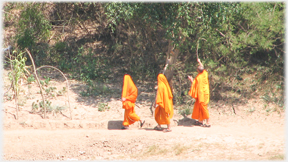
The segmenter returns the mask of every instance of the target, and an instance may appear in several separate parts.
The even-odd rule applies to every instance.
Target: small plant
[[[99,103],[98,106],[98,111],[102,112],[106,110],[109,110],[110,108],[108,105],[108,103]]]
[[[44,79],[44,81],[46,86],[48,86],[51,79],[52,78],[48,77],[44,76],[45,81]]]
[[[34,113],[38,110],[39,106],[37,105],[39,104],[37,99],[37,103],[33,102],[32,105],[32,111],[30,112]]]
[[[9,101],[11,101],[13,99],[13,95],[11,94],[5,94],[6,99]]]
[[[35,82],[35,79],[33,75],[31,74],[27,79],[28,84],[32,84],[30,83]]]
[[[58,113],[61,112],[61,111],[66,109],[68,107],[64,106],[59,106],[58,105],[50,107],[52,108],[52,112]]]
[[[45,89],[46,94],[49,94],[50,92],[50,88],[46,88],[48,89]]]
[[[56,106],[50,104],[53,102],[46,100],[46,104],[47,112],[52,113],[58,113],[67,108],[67,106],[60,106],[56,105]],[[41,112],[45,111],[44,110],[44,108],[43,101],[40,101],[40,103],[38,99],[37,101],[32,103],[32,110],[29,112],[34,113],[35,113],[40,109]]]
[[[51,79],[51,78],[48,77],[48,79],[45,75],[44,78],[45,80],[44,81],[40,80],[40,84],[43,86],[47,86],[46,87],[48,86]]]
[[[44,86],[44,82],[41,80],[40,79],[40,83],[43,87]]]
[[[11,73],[9,73],[9,78],[12,83],[12,91],[13,89],[16,105],[16,119],[18,119],[18,97],[21,89],[21,85],[20,82],[22,78],[27,79],[27,76],[25,75],[30,75],[29,71],[28,70],[28,66],[26,66],[26,62],[27,58],[24,56],[24,52],[17,53],[19,52],[17,51],[13,51],[13,58],[10,59],[11,67]]]
[[[180,115],[185,116],[192,114],[192,109],[189,105],[185,105],[185,106],[180,108],[178,112]]]
[[[55,97],[55,94],[52,93],[56,91],[55,90],[58,88],[54,87],[48,87],[50,88],[46,88],[45,91],[48,96]]]
[[[62,90],[61,90],[57,92],[57,96],[63,96],[67,91],[66,92],[66,87],[63,87]]]
[[[47,112],[51,112],[52,110],[51,105],[51,101],[47,100],[46,101],[45,105]],[[40,111],[44,112],[44,106],[43,101],[40,101],[39,104],[40,109],[41,107]]]

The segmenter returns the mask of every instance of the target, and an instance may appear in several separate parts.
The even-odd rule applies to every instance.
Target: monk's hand
[[[123,103],[125,100],[126,102],[126,98],[122,98]]]
[[[201,63],[200,59],[198,57],[197,62],[200,63]]]
[[[188,76],[188,78],[192,83],[193,81],[193,77],[192,76]]]
[[[155,107],[156,109],[156,105],[157,105],[155,101],[153,104],[154,109]]]

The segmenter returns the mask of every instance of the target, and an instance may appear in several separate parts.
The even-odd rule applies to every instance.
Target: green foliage
[[[110,106],[108,106],[108,103],[98,103],[98,111],[102,112],[107,110],[108,112],[110,108]]]
[[[52,102],[48,100],[47,99],[45,104],[46,108],[46,111],[49,113],[58,113],[68,108],[67,107],[67,106],[52,105]],[[34,101],[32,104],[32,108],[31,113],[37,113],[37,111],[44,112],[44,106],[43,101],[40,101],[40,103],[37,99],[36,104]]]
[[[286,158],[285,154],[276,154],[278,155],[274,155],[269,158],[269,160],[285,160],[286,159],[285,156]]]
[[[44,80],[45,78],[44,82],[46,86],[48,86],[51,79],[51,78],[44,76]]]
[[[40,105],[34,102],[32,104],[32,108],[31,112],[34,113],[38,110],[39,106],[37,105]]]
[[[185,105],[183,105],[183,106],[179,108],[178,113],[183,116],[187,116],[191,114],[192,114],[193,106]]]
[[[9,72],[9,78],[12,83],[12,87],[14,91],[16,96],[18,96],[20,91],[20,87],[19,83],[21,78],[26,79],[26,74],[30,74],[28,70],[28,66],[26,66],[26,62],[27,58],[23,56],[24,54],[24,52],[13,51],[13,56],[10,61],[10,64],[11,62],[13,68],[11,72],[10,74]]]
[[[284,96],[282,95],[277,96],[276,93],[269,91],[271,92],[266,92],[263,96],[259,97],[262,99],[267,103],[273,103],[279,106],[280,107],[284,108]]]
[[[45,89],[46,95],[53,97],[55,97],[55,94],[52,92],[56,92],[54,91],[58,88],[54,87],[49,87]]]
[[[48,110],[49,110],[51,105],[51,101],[47,100],[46,101],[45,105],[48,112]],[[40,101],[39,103],[39,107],[43,109],[44,112],[44,105],[43,101]]]
[[[61,90],[57,92],[57,96],[63,96],[67,91],[66,92],[66,87],[63,87],[62,90]]]
[[[184,152],[188,150],[190,148],[187,146],[183,146],[183,144],[178,144],[174,146],[173,149],[174,151],[175,149],[175,154],[176,156],[180,155]]]
[[[111,89],[104,84],[99,83],[95,83],[90,80],[89,80],[85,90],[80,92],[80,95],[84,97],[93,96],[107,96],[114,95],[118,95],[120,94],[116,94],[114,90]]]
[[[166,60],[168,41],[172,39],[172,47],[181,51],[176,61],[177,66],[172,68],[178,72],[173,76],[174,98],[177,105],[186,104],[187,99],[182,94],[191,85],[183,80],[187,80],[187,74],[196,76],[196,47],[199,56],[205,67],[213,77],[211,85],[212,92],[223,91],[223,87],[231,87],[233,91],[245,95],[243,90],[248,89],[255,94],[266,88],[262,85],[268,80],[278,86],[278,91],[274,92],[278,99],[275,103],[282,102],[278,94],[282,93],[283,86],[279,83],[284,81],[284,31],[285,2],[220,2],[146,3],[85,3],[53,3],[55,14],[45,14],[51,12],[44,7],[51,3],[27,3],[6,3],[3,7],[5,14],[4,23],[5,27],[17,26],[15,43],[21,48],[27,47],[31,48],[37,65],[51,63],[58,66],[61,70],[71,74],[71,78],[85,81],[89,86],[81,92],[81,96],[97,96],[113,92],[100,86],[92,85],[91,82],[106,82],[127,73],[131,74],[135,80],[154,83],[159,72],[164,67]],[[54,44],[48,45],[47,39],[52,29],[50,24],[63,25],[61,33],[53,38]],[[92,34],[90,29],[86,31],[87,20],[99,23],[99,31]],[[83,31],[82,35],[74,40],[73,34],[79,23]],[[256,80],[245,88],[245,74],[249,74]],[[19,20],[13,15],[13,9],[21,10]],[[71,35],[67,35],[67,27]],[[95,46],[100,41],[101,45]],[[65,40],[61,39],[65,34]],[[180,43],[184,37],[184,42]]]
[[[37,43],[41,41],[45,41],[49,35],[51,27],[50,23],[49,22],[45,17],[42,12],[42,8],[43,10],[45,6],[45,3],[27,3],[20,15],[20,17],[18,23],[18,32],[16,38],[18,46],[22,48],[23,49],[27,47],[31,47]]]
[[[108,77],[108,76],[111,72],[111,69],[109,68],[108,59],[104,58],[106,57],[97,56],[99,57],[94,57],[94,53],[93,53],[91,48],[90,47],[87,51],[83,46],[78,49],[78,54],[73,59],[74,65],[76,69],[75,68],[74,76],[84,81],[88,82],[91,80],[105,81]]]
[[[58,42],[54,45],[56,46],[54,47],[57,52],[64,52],[65,51],[67,47],[67,43],[65,42]]]
[[[153,146],[149,146],[145,151],[145,156],[150,156],[165,155],[171,151],[169,150],[168,150],[165,148],[160,147],[157,145],[151,145]]]
[[[34,75],[31,74],[27,79],[28,84],[32,84],[30,83],[35,82],[35,80]]]

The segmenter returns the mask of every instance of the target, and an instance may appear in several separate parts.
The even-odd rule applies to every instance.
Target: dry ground
[[[186,118],[178,114],[176,109],[172,124],[172,132],[167,133],[153,130],[156,123],[149,110],[150,102],[149,97],[154,93],[146,93],[142,90],[141,94],[137,97],[137,105],[135,111],[146,123],[143,128],[139,128],[139,123],[133,124],[129,130],[120,130],[123,119],[124,111],[121,107],[121,102],[115,97],[81,97],[80,92],[83,87],[81,83],[74,81],[70,81],[71,89],[69,92],[69,99],[73,120],[69,119],[70,115],[69,107],[59,113],[48,113],[48,119],[42,119],[41,115],[30,113],[32,109],[32,103],[42,99],[41,98],[36,82],[31,84],[29,89],[28,84],[23,83],[20,96],[21,108],[18,121],[14,119],[15,109],[15,101],[9,98],[9,93],[4,97],[2,114],[3,118],[3,159],[6,160],[284,160],[286,156],[285,147],[285,112],[281,112],[273,111],[267,112],[263,101],[259,99],[251,99],[244,105],[239,105],[235,106],[236,114],[233,113],[232,108],[220,102],[216,103],[211,102],[209,106],[212,128],[205,128],[193,125],[193,121],[190,115]],[[57,96],[51,99],[52,104],[64,105],[68,105],[67,96]],[[59,90],[66,85],[63,81],[51,80],[49,86],[55,86]],[[102,104],[107,103],[110,109],[103,112],[98,111],[98,107]],[[121,88],[121,82],[110,89],[117,88],[111,95],[120,94]],[[8,85],[7,71],[4,71],[4,89],[7,89]],[[266,105],[273,110],[275,105]]]

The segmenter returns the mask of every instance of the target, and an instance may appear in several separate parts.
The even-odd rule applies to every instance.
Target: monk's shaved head
[[[203,72],[204,68],[204,66],[199,65],[197,68],[197,69],[200,73]]]

